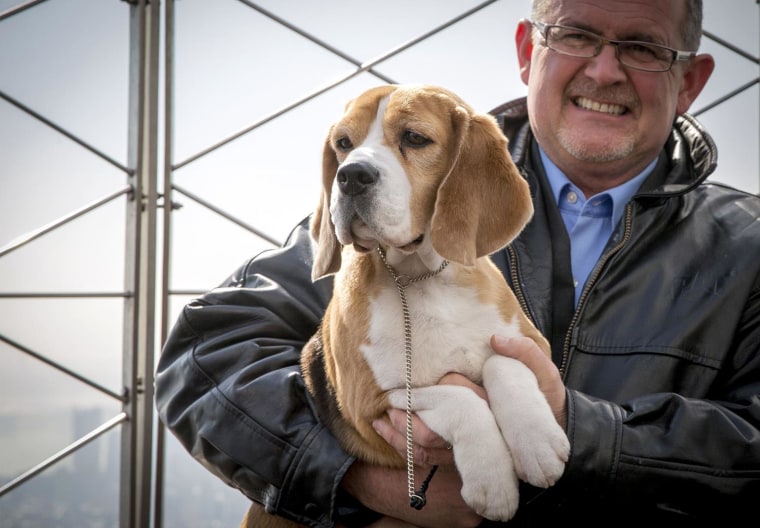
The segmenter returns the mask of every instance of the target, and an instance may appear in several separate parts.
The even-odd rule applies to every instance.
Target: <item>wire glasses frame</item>
[[[665,72],[670,70],[675,61],[688,61],[697,53],[692,51],[683,51],[652,43],[637,41],[621,41],[608,39],[592,32],[578,28],[532,21],[532,25],[538,29],[539,33],[543,36],[546,47],[552,50],[565,55],[580,58],[592,58],[598,56],[601,52],[603,45],[608,44],[614,46],[618,60],[625,66],[633,69],[650,72]]]

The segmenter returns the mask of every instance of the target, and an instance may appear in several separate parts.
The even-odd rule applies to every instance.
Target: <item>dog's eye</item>
[[[402,137],[402,143],[407,146],[414,148],[421,148],[433,142],[430,139],[423,135],[418,133],[411,130],[406,130]]]
[[[347,151],[352,149],[353,145],[351,141],[346,135],[337,139],[335,143],[337,147],[340,151]]]

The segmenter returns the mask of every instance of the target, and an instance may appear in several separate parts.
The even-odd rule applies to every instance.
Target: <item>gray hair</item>
[[[691,51],[696,51],[699,47],[702,31],[702,25],[703,13],[702,0],[686,0],[687,4],[686,9],[686,19],[681,26],[681,34],[682,44],[676,45]],[[532,20],[550,23],[552,22],[549,17],[553,14],[554,0],[533,0],[531,14]]]

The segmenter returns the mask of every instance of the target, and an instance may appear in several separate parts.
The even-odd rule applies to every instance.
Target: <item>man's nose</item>
[[[586,71],[587,75],[602,85],[625,81],[627,77],[625,68],[619,60],[618,55],[618,50],[616,45],[607,43],[603,45],[599,54],[595,57],[591,58],[587,66]]]

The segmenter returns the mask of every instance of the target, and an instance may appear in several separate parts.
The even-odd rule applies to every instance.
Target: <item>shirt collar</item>
[[[635,194],[645,179],[653,170],[657,162],[657,157],[646,168],[633,178],[617,186],[596,195],[600,197],[606,195],[612,200],[612,226],[616,225],[622,216],[626,205]],[[539,151],[544,168],[555,199],[555,203],[559,204],[560,195],[565,188],[569,186],[575,190],[580,197],[584,197],[582,193],[566,176],[554,163],[546,154],[543,149],[539,145]]]

